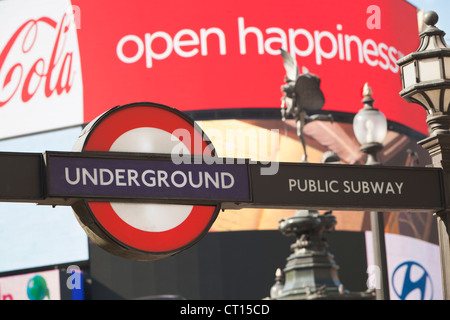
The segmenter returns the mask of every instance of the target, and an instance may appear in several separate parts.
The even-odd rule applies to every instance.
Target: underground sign
[[[200,205],[136,202],[115,200],[111,201],[98,201],[87,199],[79,199],[72,207],[81,225],[95,243],[110,253],[135,260],[154,260],[178,253],[192,246],[206,234],[215,220],[220,209],[220,205]],[[192,120],[175,109],[155,103],[134,103],[113,108],[100,116],[86,126],[75,145],[74,151],[87,153],[92,152],[123,152],[141,154],[170,154],[183,144],[184,151],[192,155],[205,154],[213,155],[214,151],[210,142]],[[154,182],[162,184],[170,182],[167,176],[155,177]],[[147,174],[141,182],[152,182]],[[230,184],[228,177],[224,177],[224,185]],[[194,143],[201,140],[201,149]],[[72,176],[69,181],[76,181],[76,176]],[[136,177],[131,182],[139,183]],[[177,131],[184,134],[176,135]]]

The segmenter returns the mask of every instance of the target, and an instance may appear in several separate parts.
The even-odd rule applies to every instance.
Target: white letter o
[[[120,39],[120,40],[117,45],[116,50],[117,55],[120,60],[125,63],[133,63],[139,60],[142,56],[144,52],[144,44],[143,42],[138,36],[134,35],[128,35]],[[130,57],[125,56],[123,52],[123,47],[127,41],[131,41],[135,42],[138,48],[137,52],[134,56]]]

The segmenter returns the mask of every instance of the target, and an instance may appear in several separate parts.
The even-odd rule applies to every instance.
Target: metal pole
[[[378,267],[380,279],[376,279],[376,300],[388,300],[390,299],[388,275],[387,268],[386,249],[385,244],[384,227],[384,223],[383,212],[371,211],[370,216],[373,244],[374,260],[374,264]]]
[[[371,211],[370,216],[373,244],[374,262],[378,269],[377,276],[381,277],[376,281],[376,300],[390,300],[389,287],[389,280],[388,276],[386,252],[384,229],[384,223],[383,212]],[[381,165],[377,158],[377,153],[383,148],[382,144],[376,143],[361,146],[361,150],[369,156],[365,165]]]
[[[450,228],[449,224],[450,220],[450,194],[449,190],[450,182],[450,134],[441,134],[429,137],[419,142],[420,145],[430,153],[433,167],[442,168],[443,172],[443,187],[444,201],[446,205],[445,209],[434,213],[437,218],[437,223],[441,262],[441,268],[443,296],[443,300],[450,300]]]
[[[443,290],[443,300],[450,300],[450,247],[449,228],[448,224],[450,216],[450,214],[447,210],[437,214],[437,220],[439,240],[440,247],[441,265],[442,282]]]
[[[384,230],[384,223],[383,212],[371,211],[370,216],[371,226],[373,243],[374,263],[377,268],[376,279],[376,300],[390,300],[389,287],[385,241]],[[382,150],[383,146],[380,142],[369,142],[362,145],[361,146],[360,150],[367,154],[367,158],[366,165],[376,166],[380,166],[381,164],[377,157],[378,152]],[[369,86],[366,84],[363,91],[364,97],[362,101],[364,105],[363,113],[366,110],[374,110],[373,105],[374,100],[371,96],[372,92]]]

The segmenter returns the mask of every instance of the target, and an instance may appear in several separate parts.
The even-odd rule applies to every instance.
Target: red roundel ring
[[[139,260],[153,260],[177,253],[193,245],[206,234],[217,217],[220,207],[196,205],[191,206],[156,204],[144,204],[118,203],[82,200],[72,206],[79,221],[91,239],[104,249],[114,254],[124,257]],[[189,133],[191,139],[180,139],[192,155],[207,151],[213,154],[214,150],[211,143],[189,117],[175,109],[155,103],[143,102],[118,106],[109,110],[90,123],[83,131],[75,147],[75,151],[115,151],[168,153],[170,146],[170,137],[177,130],[183,130]],[[154,226],[151,220],[157,217],[164,217],[170,210],[175,211],[174,221],[160,222],[161,226]],[[139,214],[143,211],[145,226],[140,227],[141,221],[134,216],[133,209]],[[203,144],[201,149],[193,145],[199,141]]]

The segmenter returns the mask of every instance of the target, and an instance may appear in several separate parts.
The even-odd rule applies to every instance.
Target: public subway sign
[[[398,211],[439,211],[446,208],[443,193],[444,188],[442,170],[437,168],[387,167],[290,163],[279,163],[278,170],[271,175],[261,174],[266,165],[248,162],[229,164],[216,157],[217,163],[195,161],[188,164],[175,164],[170,157],[160,155],[104,152],[80,152],[70,153],[48,152],[45,156],[41,154],[13,153],[0,153],[0,201],[17,202],[30,202],[42,205],[71,205],[81,225],[94,242],[109,252],[122,257],[140,260],[154,260],[178,253],[196,243],[210,228],[220,209],[263,208],[292,209],[357,210]]]
[[[410,211],[419,210],[438,211],[447,207],[443,196],[442,169],[314,164],[302,163],[258,163],[244,159],[224,159],[217,156],[210,140],[193,121],[182,112],[164,105],[148,102],[140,102],[115,107],[100,115],[84,128],[74,146],[74,152],[48,152],[44,154],[16,153],[0,153],[0,201],[37,203],[41,205],[64,205],[72,207],[79,223],[94,242],[109,252],[122,257],[139,260],[155,260],[179,253],[198,242],[210,229],[221,209],[238,209],[247,207],[268,208],[304,208],[325,209]]]
[[[428,168],[393,167],[373,166],[337,165],[310,164],[280,163],[277,174],[270,176],[260,175],[259,171],[262,166],[255,166],[251,168],[251,172],[253,191],[253,206],[274,207],[281,206],[285,207],[298,208],[300,203],[303,208],[355,210],[383,209],[393,211],[437,210],[443,206],[441,191],[441,169]]]
[[[297,163],[278,163],[278,171],[265,175],[263,169],[268,165],[248,161],[244,163],[238,158],[233,163],[217,157],[215,162],[195,161],[177,164],[169,156],[131,153],[91,152],[46,152],[45,157],[45,166],[39,166],[39,158],[37,154],[2,154],[0,164],[16,162],[26,164],[29,168],[26,175],[39,176],[39,170],[44,170],[46,190],[36,183],[21,194],[18,187],[14,194],[16,199],[22,201],[25,196],[34,195],[29,201],[44,204],[53,203],[71,205],[79,199],[101,201],[107,201],[185,204],[216,205],[223,209],[239,209],[248,207],[289,209],[308,208],[331,210],[354,210],[421,211],[425,210],[438,211],[445,207],[442,192],[442,170],[438,168],[395,167]],[[26,178],[23,173],[17,183],[23,184]],[[20,171],[15,172],[10,170],[11,176],[18,176]],[[42,190],[43,192],[27,190],[31,188]]]

